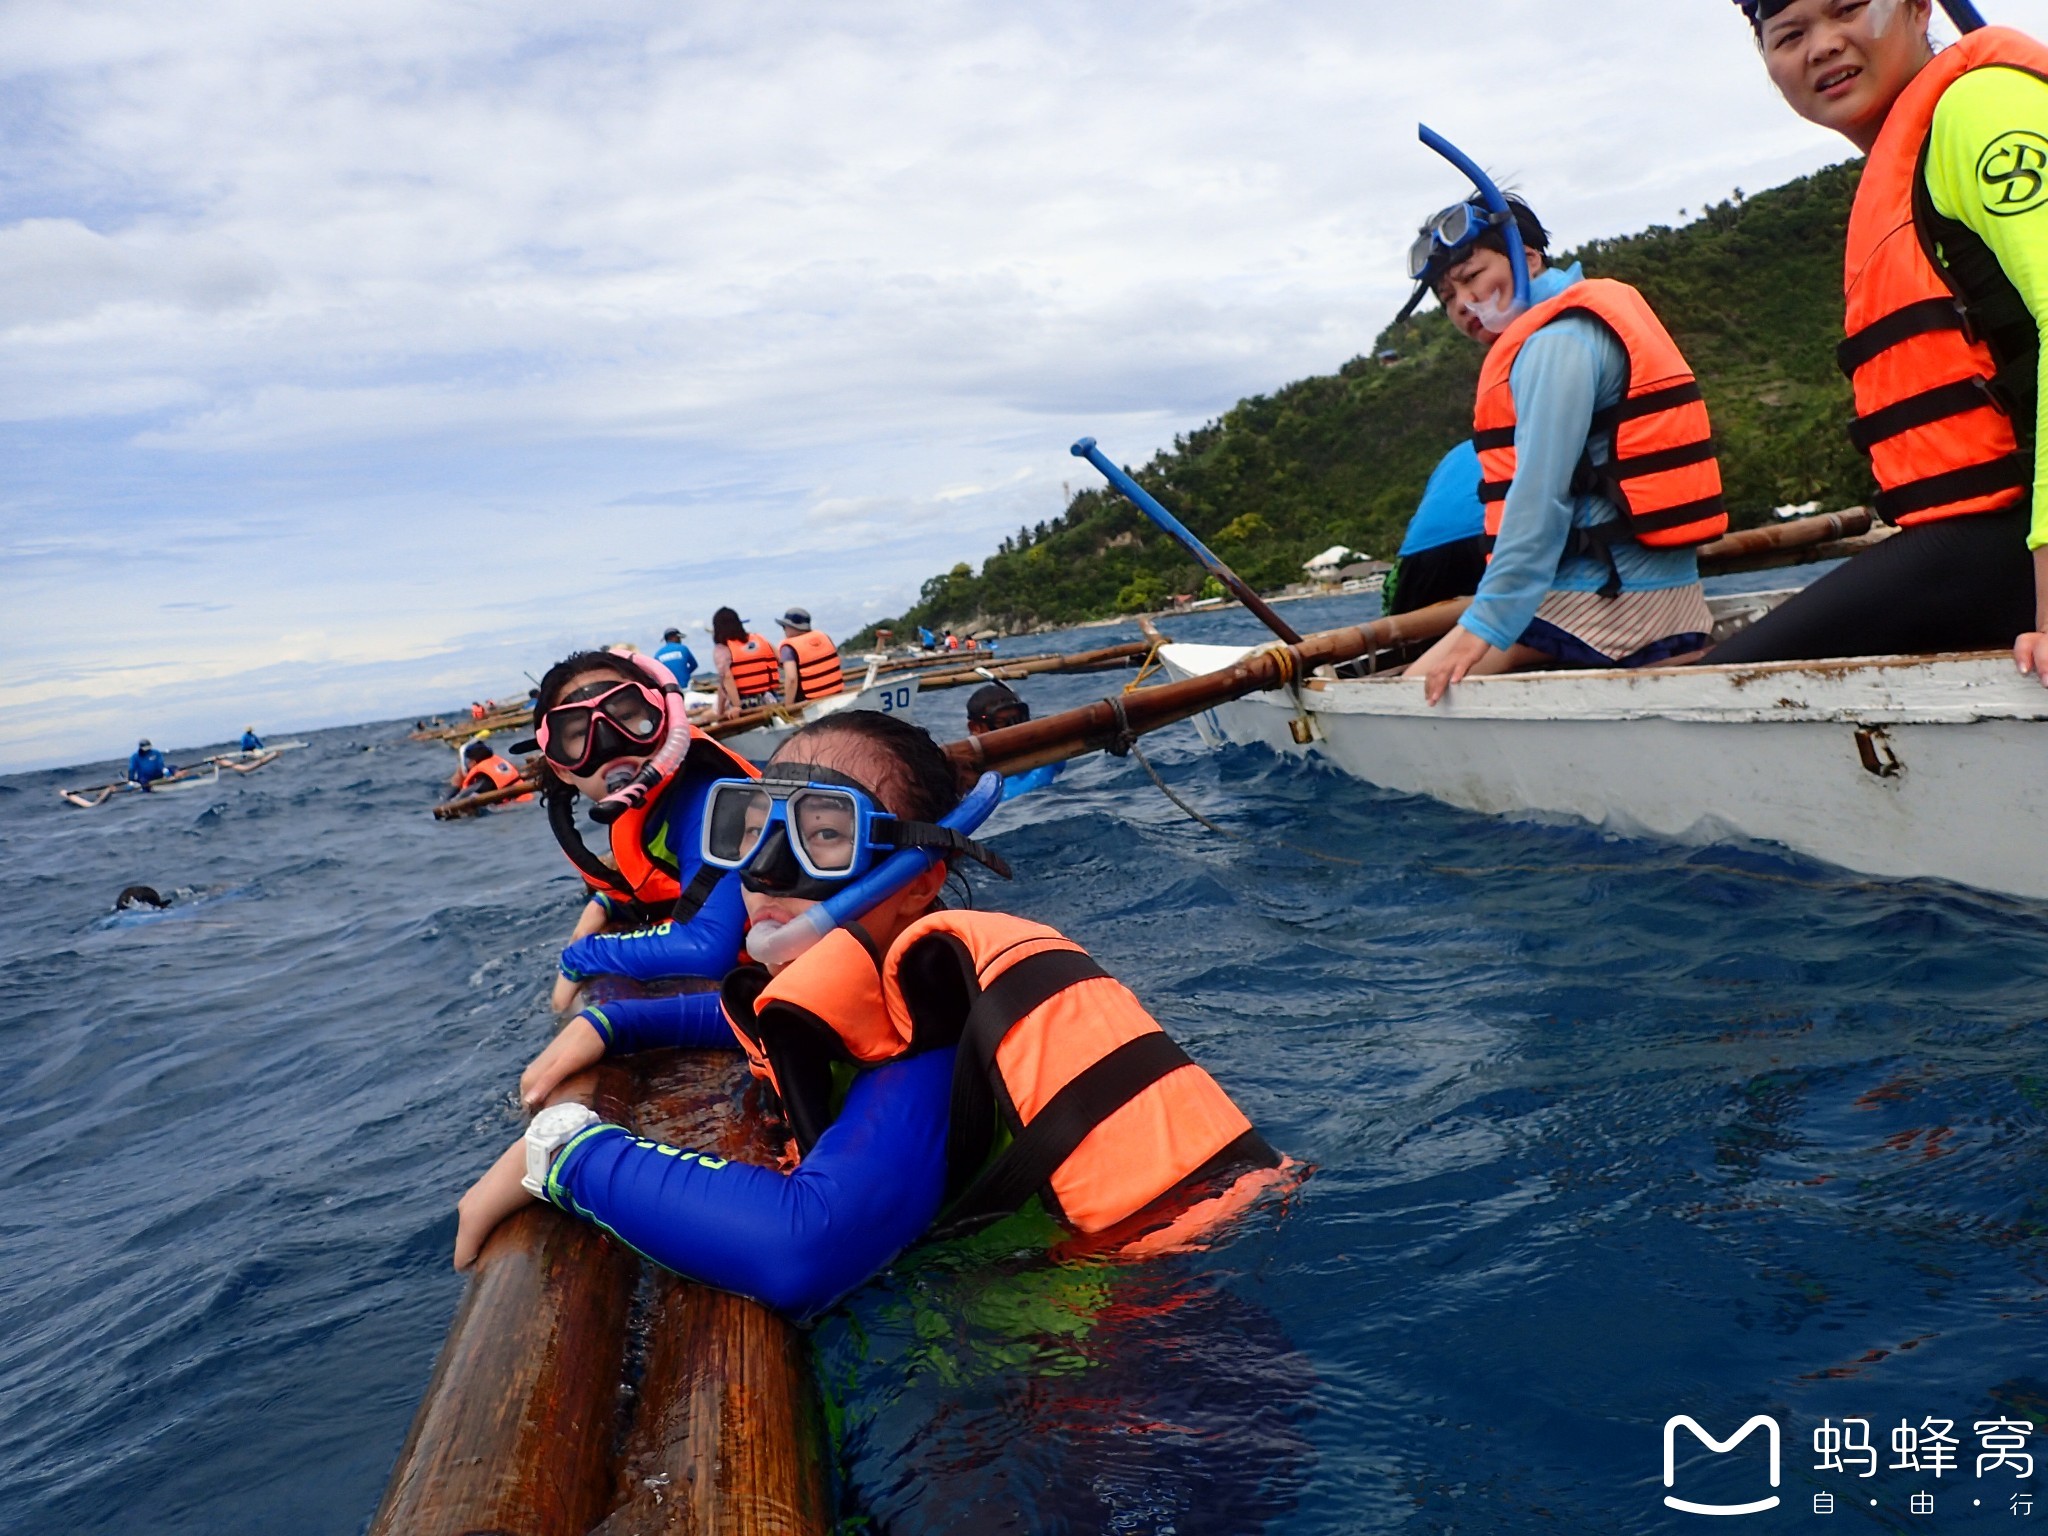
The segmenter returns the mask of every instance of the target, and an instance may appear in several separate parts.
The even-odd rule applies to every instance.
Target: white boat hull
[[[874,681],[862,687],[799,705],[790,722],[764,725],[722,739],[724,745],[751,761],[764,763],[786,738],[802,727],[845,710],[868,710],[910,717],[918,690],[917,676],[913,673]]]
[[[1364,781],[1487,814],[1568,816],[1623,833],[1701,842],[1744,839],[1772,842],[1855,871],[1892,877],[1934,877],[2031,898],[2048,898],[2048,799],[2036,783],[2048,746],[2048,690],[2016,673],[2008,654],[1986,654],[1655,670],[1535,673],[1467,680],[1432,710],[1416,684],[1398,680],[1313,680],[1295,693],[1255,695],[1206,711],[1195,723],[1210,743],[1262,744],[1284,753],[1319,756]],[[1170,645],[1160,655],[1176,677],[1214,671],[1242,653],[1233,647]]]

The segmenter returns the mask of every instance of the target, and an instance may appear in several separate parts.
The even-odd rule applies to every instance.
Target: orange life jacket
[[[1880,489],[1874,508],[1885,520],[1905,525],[2009,508],[2025,497],[2033,480],[2031,454],[2022,449],[2013,417],[2019,414],[2031,439],[2039,333],[2012,286],[1977,236],[1935,212],[1924,181],[1923,158],[1939,99],[1966,71],[1991,66],[2013,67],[2048,79],[2048,47],[2010,28],[1988,27],[1967,34],[1935,56],[1898,97],[1866,162],[1851,214],[1845,256],[1846,337],[1837,360],[1853,382],[1857,417],[1850,436],[1870,457]]]
[[[682,922],[693,916],[727,870],[702,862],[687,889],[679,880],[680,856],[666,846],[666,801],[686,776],[694,774],[707,778],[759,777],[757,767],[692,725],[690,745],[680,768],[635,807],[623,812],[609,827],[613,867],[607,869],[586,849],[579,859],[569,840],[583,848],[565,797],[549,807],[558,839],[590,888],[626,896],[663,919]],[[649,838],[650,817],[656,830]]]
[[[471,768],[464,778],[460,787],[462,791],[480,791],[486,788],[506,789],[519,782],[522,776],[520,770],[501,756],[495,754]],[[512,803],[523,803],[533,798],[531,792],[513,798]]]
[[[1221,1087],[1171,1040],[1129,991],[1056,930],[1005,914],[949,910],[920,918],[881,956],[858,925],[837,929],[772,980],[756,966],[727,977],[724,1007],[755,1072],[775,1093],[802,1156],[836,1114],[835,1075],[958,1044],[948,1133],[945,1226],[960,1227],[1001,1216],[1038,1194],[1055,1217],[1084,1234],[1104,1231],[1203,1170],[1236,1161],[1269,1168],[1280,1161]]]
[[[821,632],[814,629],[788,636],[782,644],[796,653],[798,699],[821,698],[844,691],[843,666],[839,653],[831,640]]]
[[[725,642],[729,658],[733,685],[736,693],[742,699],[772,692],[779,687],[780,669],[777,649],[768,639],[751,632],[742,642]]]
[[[1593,414],[1592,431],[1607,438],[1610,462],[1597,466],[1583,458],[1572,489],[1600,493],[1624,514],[1617,523],[1586,531],[1594,542],[1617,535],[1654,547],[1683,547],[1707,542],[1725,532],[1728,520],[1708,413],[1693,371],[1642,295],[1629,285],[1610,279],[1587,279],[1526,311],[1494,342],[1483,363],[1475,407],[1475,437],[1483,472],[1481,489],[1488,540],[1499,534],[1507,495],[1516,473],[1515,405],[1510,384],[1511,368],[1524,344],[1542,327],[1570,312],[1590,314],[1616,336],[1627,353],[1629,378],[1623,401]]]

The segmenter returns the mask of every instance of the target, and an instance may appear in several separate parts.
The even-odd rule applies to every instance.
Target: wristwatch
[[[590,1126],[600,1123],[602,1117],[587,1106],[579,1103],[562,1103],[543,1109],[531,1121],[525,1134],[526,1172],[522,1180],[523,1187],[536,1198],[545,1198],[546,1185],[553,1159],[562,1147]]]

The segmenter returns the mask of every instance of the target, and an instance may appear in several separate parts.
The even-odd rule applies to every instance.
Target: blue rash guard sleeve
[[[722,978],[736,963],[746,923],[739,872],[731,871],[721,879],[695,915],[685,923],[664,922],[647,929],[621,934],[595,934],[576,941],[564,950],[559,963],[561,973],[573,981],[596,975],[616,975],[644,981],[682,976]],[[669,797],[663,835],[666,847],[677,855],[680,881],[686,888],[701,866],[701,819],[712,778],[695,778]]]
[[[709,1157],[635,1137],[616,1125],[597,1125],[569,1144],[557,1158],[546,1185],[551,1202],[598,1225],[650,1260],[688,1278],[750,1296],[797,1318],[817,1313],[874,1275],[930,1228],[943,1198],[953,1050],[929,1052],[863,1072],[853,1083],[841,1112],[793,1173]]]
[[[581,1013],[604,1039],[608,1052],[628,1053],[661,1048],[698,1049],[738,1049],[738,1041],[724,1013],[718,992],[704,992],[649,999],[620,999],[584,1008]]]
[[[574,942],[564,950],[558,967],[572,981],[596,975],[617,975],[639,980],[655,980],[680,976],[722,978],[736,964],[746,923],[738,872],[723,877],[696,915],[686,923],[663,922],[647,929],[617,934],[593,934]]]
[[[1050,785],[1063,771],[1066,764],[1064,760],[1031,769],[1004,777],[1002,801],[1006,802]]]

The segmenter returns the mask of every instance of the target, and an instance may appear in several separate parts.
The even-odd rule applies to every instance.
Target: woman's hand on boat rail
[[[2044,687],[2048,687],[2048,544],[2032,551],[2036,597],[2036,629],[2019,635],[2014,642],[2014,655],[2020,673],[2036,675]]]
[[[533,1199],[522,1183],[526,1167],[526,1145],[522,1134],[493,1165],[458,1201],[458,1228],[453,1255],[454,1268],[461,1272],[473,1266],[492,1230]]]
[[[530,1114],[542,1107],[561,1084],[576,1073],[596,1065],[606,1054],[607,1042],[587,1016],[580,1014],[569,1022],[523,1072],[520,1083],[521,1102]]]
[[[1441,701],[1449,686],[1461,680],[1496,650],[1489,642],[1460,625],[1452,628],[1419,659],[1407,668],[1405,676],[1423,682],[1427,703],[1433,706]]]

